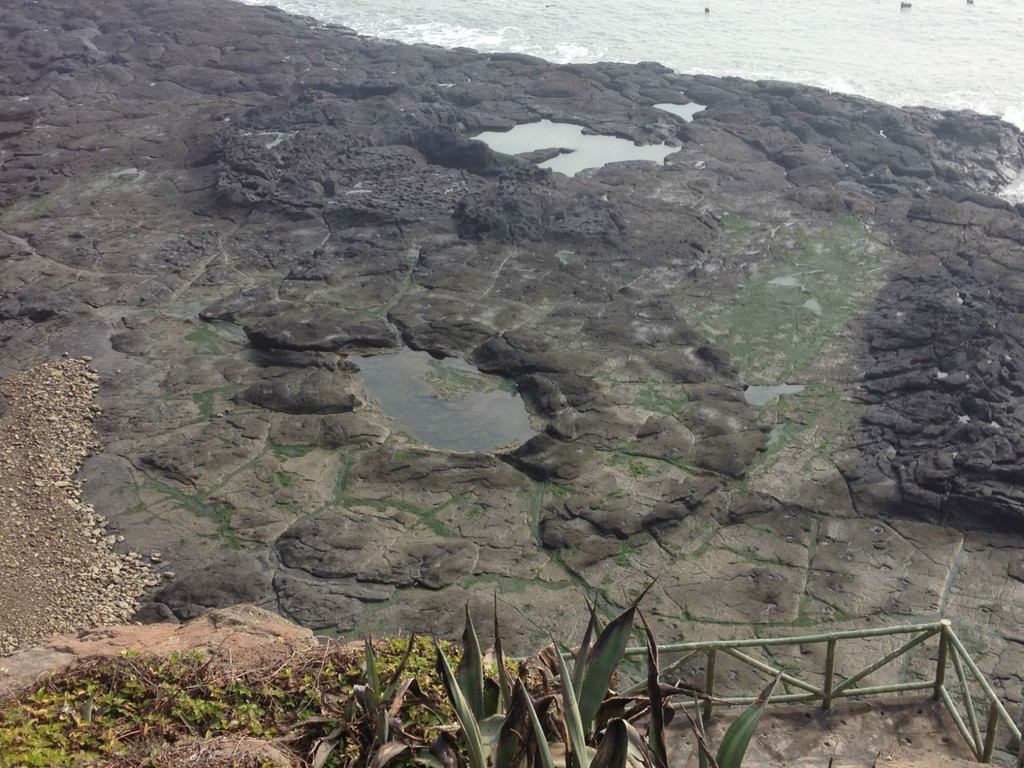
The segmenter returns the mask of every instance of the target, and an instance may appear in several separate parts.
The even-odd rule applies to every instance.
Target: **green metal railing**
[[[706,641],[658,645],[659,656],[683,654],[662,670],[662,675],[669,674],[705,655],[702,714],[709,719],[715,707],[748,705],[756,699],[756,695],[719,697],[715,695],[720,657],[725,655],[770,676],[780,675],[780,683],[792,692],[772,696],[772,703],[819,703],[828,710],[836,699],[930,690],[933,698],[943,703],[974,756],[982,763],[991,762],[998,730],[1002,725],[1019,744],[1022,733],[946,619],[935,623],[845,631],[788,637]],[[744,649],[803,646],[825,643],[825,656],[820,686],[782,670],[777,665],[753,657]],[[921,681],[863,686],[864,679],[928,641],[937,643],[934,678]],[[837,672],[837,658],[841,643],[897,635],[911,636],[904,643],[866,666],[846,675]],[[628,648],[626,656],[646,655],[646,648]],[[950,665],[954,673],[952,682],[947,673]],[[972,682],[977,690],[972,694]]]

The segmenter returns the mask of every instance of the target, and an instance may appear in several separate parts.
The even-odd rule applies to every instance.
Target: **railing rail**
[[[770,676],[780,675],[780,682],[788,691],[772,697],[772,703],[819,703],[828,710],[838,698],[930,690],[933,698],[943,703],[964,740],[978,761],[991,763],[998,732],[1001,726],[1020,744],[1021,731],[947,620],[931,623],[833,632],[800,636],[688,642],[658,645],[659,655],[683,654],[660,671],[664,676],[705,655],[705,665],[702,708],[705,719],[710,718],[715,707],[749,705],[757,695],[719,697],[716,693],[720,662],[723,654]],[[824,643],[826,647],[821,686],[800,678],[800,672],[784,671],[775,663],[758,659],[741,649],[766,649],[789,646],[805,646]],[[929,680],[858,686],[864,679],[933,639],[937,642],[934,676]],[[836,672],[841,648],[853,641],[897,635],[910,635],[906,642],[860,669],[846,675]],[[635,647],[626,649],[626,656],[644,656],[646,648]],[[946,674],[949,666],[954,670],[952,675]]]

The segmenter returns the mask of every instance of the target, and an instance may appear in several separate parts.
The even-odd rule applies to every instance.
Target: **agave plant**
[[[542,682],[532,695],[522,678],[513,687],[501,646],[500,634],[495,610],[495,656],[497,679],[483,675],[483,658],[468,607],[463,642],[463,654],[456,670],[438,646],[438,667],[465,740],[469,768],[516,768],[521,765],[545,768],[592,768],[595,761],[605,768],[625,765],[631,726],[623,720],[607,718],[609,688],[631,634],[636,610],[636,603],[603,628],[593,607],[583,641],[573,658],[571,670],[565,653],[554,643],[537,655]],[[553,718],[555,725],[546,729],[541,720],[550,708],[561,714]],[[591,744],[598,734],[603,738],[597,750]],[[563,755],[568,746],[568,762]]]
[[[750,707],[740,714],[727,731],[722,740],[715,758],[717,768],[740,768],[745,753],[764,708],[781,676],[781,671],[776,676],[765,688]]]
[[[780,671],[750,706],[740,714],[727,730],[714,757],[708,742],[702,718],[702,707],[694,706],[694,716],[683,710],[688,717],[697,742],[700,768],[740,768],[762,712],[782,674]],[[654,636],[645,618],[641,615],[646,637],[647,657],[647,694],[650,705],[650,721],[647,744],[652,768],[669,768],[665,744],[666,709],[664,699],[666,688],[660,681],[658,651]],[[686,692],[680,689],[668,688],[671,693]]]
[[[660,680],[657,646],[649,626],[641,614],[647,645],[647,686],[639,693],[621,697],[610,690],[638,614],[636,603],[602,628],[593,606],[582,644],[574,654],[563,651],[554,643],[537,655],[537,667],[542,681],[529,687],[523,671],[513,687],[502,650],[495,612],[495,659],[498,679],[484,675],[483,654],[467,607],[462,656],[456,670],[437,644],[437,667],[452,704],[465,744],[468,768],[670,768],[664,732],[671,716],[668,697],[693,691],[667,685]],[[777,682],[777,677],[728,729],[716,753],[712,754],[697,707],[695,720],[687,713],[697,738],[701,768],[740,768],[758,719]],[[647,717],[646,736],[641,735],[634,723]],[[445,760],[445,768],[454,768],[454,764]]]
[[[388,684],[382,689],[375,652],[370,638],[364,640],[364,682],[353,687],[352,695],[345,700],[337,703],[341,715],[335,728],[329,733],[315,742],[312,749],[311,768],[322,768],[343,739],[347,730],[352,730],[355,724],[365,723],[374,743],[382,746],[390,741],[391,723],[387,709],[382,703],[391,700],[398,691],[401,678],[413,646],[412,637],[406,653]]]
[[[529,717],[537,717],[533,702],[521,680],[513,691],[507,664],[502,650],[495,608],[495,665],[497,669],[497,680],[484,674],[484,661],[478,638],[467,606],[461,659],[455,671],[439,644],[435,643],[437,651],[437,667],[457,718],[465,744],[469,768],[512,768],[533,760],[529,758],[527,735],[533,732]]]
[[[643,594],[634,603],[606,626],[601,628],[595,605],[590,607],[590,616],[580,648],[573,656],[573,665],[570,671],[565,664],[565,654],[561,652],[553,653],[558,659],[556,664],[547,663],[558,672],[563,691],[572,691],[584,736],[589,739],[602,730],[610,720],[609,712],[620,708],[621,702],[607,696],[633,630],[637,605]],[[549,659],[556,647],[553,643],[542,656]]]
[[[406,732],[402,719],[403,711],[411,707],[430,709],[436,718],[446,720],[441,713],[435,711],[420,689],[418,680],[405,672],[416,645],[416,637],[412,636],[394,672],[385,680],[381,673],[381,666],[373,644],[369,638],[364,639],[364,667],[360,682],[352,687],[351,693],[324,702],[325,716],[305,720],[304,724],[335,723],[335,727],[326,735],[315,741],[311,749],[310,768],[323,768],[329,761],[338,762],[337,747],[352,744],[356,753],[340,759],[341,764],[365,763],[366,768],[381,768],[402,755],[411,754],[424,764],[431,761],[430,757],[422,742]],[[434,761],[434,768],[440,768],[440,764]]]
[[[705,732],[700,706],[694,706],[694,716],[687,715],[691,720],[691,724],[698,743],[700,768],[741,768],[745,754],[764,708],[768,702],[776,684],[781,677],[781,671],[765,688],[748,708],[742,712],[730,726],[723,737],[716,754],[712,756]]]

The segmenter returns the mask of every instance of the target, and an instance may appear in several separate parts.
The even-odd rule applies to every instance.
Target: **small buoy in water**
[[[705,7],[704,11],[706,14],[710,13],[710,9],[709,7]]]
[[[900,5],[901,9],[910,9],[912,6],[911,2],[906,2],[906,0],[902,1]]]

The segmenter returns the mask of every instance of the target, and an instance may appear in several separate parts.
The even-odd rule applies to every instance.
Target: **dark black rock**
[[[289,309],[276,313],[265,320],[243,327],[246,335],[254,346],[266,349],[313,350],[332,352],[357,350],[365,347],[378,348],[396,347],[398,343],[394,330],[384,321],[351,312],[319,307]]]
[[[255,384],[241,393],[240,399],[272,411],[295,414],[326,414],[343,413],[355,410],[363,404],[356,392],[360,385],[357,379],[346,373],[337,373],[317,368],[309,368],[292,372],[271,380]]]
[[[151,619],[163,615],[161,605],[169,609],[178,620],[186,620],[198,617],[208,608],[219,608],[241,603],[251,603],[270,608],[275,607],[275,597],[272,582],[273,571],[270,560],[266,555],[244,552],[235,553],[226,552],[221,561],[179,576],[159,589],[152,598],[155,608],[148,609],[145,615]]]

